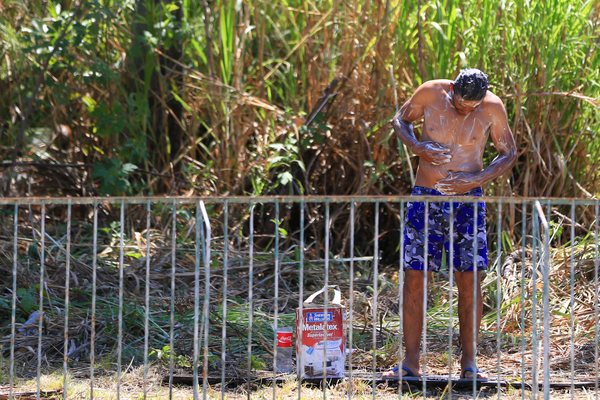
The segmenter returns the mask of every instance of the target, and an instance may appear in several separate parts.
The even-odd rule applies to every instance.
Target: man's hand
[[[444,194],[449,195],[456,195],[463,194],[474,188],[481,186],[474,174],[466,172],[458,172],[450,171],[447,177],[438,181],[434,186],[435,189]]]
[[[427,141],[425,142],[421,142],[414,146],[413,151],[415,154],[425,161],[437,166],[445,164],[451,161],[452,156],[449,149],[443,146],[438,143],[431,141]]]

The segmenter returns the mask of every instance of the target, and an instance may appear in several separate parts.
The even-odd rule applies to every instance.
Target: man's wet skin
[[[410,100],[406,102],[393,120],[395,130],[399,138],[420,158],[415,185],[434,189],[446,195],[463,194],[496,178],[509,170],[516,163],[516,148],[504,106],[497,96],[488,91],[480,101],[466,100],[454,91],[454,82],[447,80],[428,81],[420,86]],[[482,300],[480,282],[480,272],[477,273],[477,283],[475,288],[473,271],[456,272],[455,277],[459,292],[458,308],[462,354],[460,362],[462,378],[472,379],[476,371],[477,378],[487,378],[486,374],[477,370],[475,361],[476,353],[476,344],[482,313]],[[421,376],[420,355],[420,338],[423,320],[424,274],[420,270],[405,269],[404,302],[404,321],[403,325],[406,351],[402,366],[410,370],[412,376]],[[483,153],[489,136],[499,154],[487,168],[483,169]],[[411,123],[425,117],[420,141],[415,137]],[[405,369],[385,371],[384,376],[410,375]],[[477,324],[473,325],[473,311],[476,307]],[[476,291],[477,295],[476,304],[473,295]]]
[[[405,134],[408,146],[420,159],[415,185],[436,189],[445,194],[462,194],[499,176],[513,165],[516,155],[514,140],[507,121],[506,112],[500,99],[489,91],[481,102],[465,100],[453,92],[453,82],[448,80],[437,80],[424,83],[416,92],[412,99],[405,103],[394,120],[396,131],[409,131],[410,135]],[[490,134],[499,155],[483,172],[483,153]],[[417,141],[412,132],[412,122],[424,116],[421,140]],[[400,129],[402,124],[407,129]]]

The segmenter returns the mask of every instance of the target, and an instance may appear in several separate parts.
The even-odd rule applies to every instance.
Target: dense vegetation
[[[407,194],[418,162],[394,137],[389,120],[420,83],[434,78],[453,78],[463,66],[477,67],[489,73],[493,91],[504,100],[519,150],[519,162],[510,175],[486,185],[487,195],[591,197],[599,193],[600,2],[573,0],[353,0],[349,1],[99,0],[5,0],[0,3],[0,155],[3,159],[2,195],[114,195]],[[218,275],[227,250],[232,252],[230,283],[221,278],[212,287],[230,295],[229,315],[219,315],[216,303],[210,340],[220,339],[219,323],[227,322],[232,342],[228,361],[251,362],[245,349],[251,258],[259,288],[255,290],[257,354],[269,353],[274,294],[273,259],[282,258],[280,317],[290,319],[303,283],[306,293],[323,285],[325,215],[331,215],[330,256],[350,256],[350,204],[308,204],[305,209],[305,249],[300,248],[299,204],[276,213],[274,203],[255,204],[253,232],[248,204],[230,205],[227,225],[223,206],[214,203],[208,208],[215,238],[213,271]],[[195,254],[195,209],[158,202],[152,205],[152,229],[146,230],[146,205],[129,205],[121,225],[118,204],[99,203],[98,333],[98,348],[114,356],[116,311],[114,293],[125,287],[125,314],[134,316],[123,341],[140,345],[144,290],[152,288],[155,334],[151,346],[163,355],[190,356],[190,344],[182,340],[169,354],[167,329],[174,308],[183,338],[191,336]],[[485,330],[498,331],[495,312],[502,296],[502,334],[514,336],[533,302],[526,297],[536,289],[531,233],[531,203],[524,217],[519,206],[505,205],[502,213],[490,206],[488,227],[491,259],[496,260],[500,241],[506,256],[491,268],[508,270],[509,289],[501,294],[491,272],[485,283]],[[552,272],[553,298],[561,315],[590,324],[595,274],[593,209],[582,207],[560,209],[560,221],[552,226],[555,264]],[[19,208],[18,281],[18,322],[24,322],[36,305],[42,250],[51,282],[64,286],[68,215],[65,207],[51,205],[43,212],[36,206]],[[368,303],[373,300],[372,282],[380,282],[379,307],[392,320],[397,317],[399,222],[400,204],[380,204],[380,276],[374,276],[372,261],[357,263],[352,274],[346,262],[331,266],[331,280],[349,292],[350,275],[355,278],[356,311],[364,318],[361,334],[354,337],[362,352],[371,342]],[[74,326],[87,318],[93,278],[91,207],[73,207],[73,272],[82,279],[72,282],[70,323]],[[356,204],[355,256],[373,256],[375,205]],[[0,281],[5,288],[13,287],[13,242],[1,239]],[[56,314],[44,352],[59,363],[63,317]],[[13,208],[2,210],[2,238],[12,238]],[[577,286],[579,308],[569,315],[563,294]],[[6,289],[0,296],[0,316],[7,322],[13,293]],[[448,304],[441,294],[432,304],[432,314],[448,315]],[[171,291],[172,264],[186,277],[178,291]],[[576,333],[581,354],[588,352],[590,329]],[[569,251],[581,260],[576,277],[567,260]],[[0,342],[6,352],[11,339],[6,323]],[[147,234],[155,252],[146,255],[141,239]],[[42,220],[52,241],[39,242]],[[67,296],[61,287],[51,300],[58,305]],[[306,259],[305,277],[297,270],[301,252]],[[150,280],[145,280],[146,257],[153,259]],[[211,343],[211,358],[220,352],[221,341]],[[355,361],[371,364],[366,349]],[[121,236],[129,251],[119,260]],[[127,271],[124,284],[116,278],[121,267]],[[485,160],[488,164],[496,154],[491,144]],[[580,241],[563,227],[576,226]],[[397,360],[387,357],[379,365],[392,365]],[[386,356],[395,342],[382,344]],[[447,329],[441,316],[436,327]],[[225,225],[232,235],[224,240]],[[169,252],[174,241],[178,251]]]
[[[7,0],[0,3],[0,150],[4,163],[3,194],[91,195],[96,194],[406,194],[417,160],[406,153],[393,134],[388,120],[421,82],[436,78],[452,78],[465,66],[477,67],[489,73],[493,91],[504,99],[519,149],[519,161],[511,176],[489,185],[488,194],[535,196],[590,196],[598,193],[600,73],[598,2],[576,0],[457,1],[453,0],[289,1],[92,0],[78,3],[71,0]],[[495,156],[491,147],[487,163]]]

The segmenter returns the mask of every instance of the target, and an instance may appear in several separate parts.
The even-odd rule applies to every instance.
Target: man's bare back
[[[394,120],[396,131],[400,138],[420,159],[415,185],[435,189],[445,194],[462,194],[500,176],[514,165],[516,158],[516,148],[512,134],[508,124],[506,112],[501,100],[495,95],[488,91],[482,101],[468,101],[453,92],[453,82],[449,80],[433,80],[425,83],[417,89],[412,98],[405,103]],[[490,134],[499,156],[483,171],[482,157],[489,136]],[[412,130],[412,122],[424,117],[421,141],[417,141]]]

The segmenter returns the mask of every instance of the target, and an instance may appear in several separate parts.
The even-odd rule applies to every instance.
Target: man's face
[[[453,105],[460,114],[466,115],[475,110],[483,101],[483,99],[478,101],[466,100],[463,99],[462,96],[454,91],[454,87],[451,83],[452,97]]]

